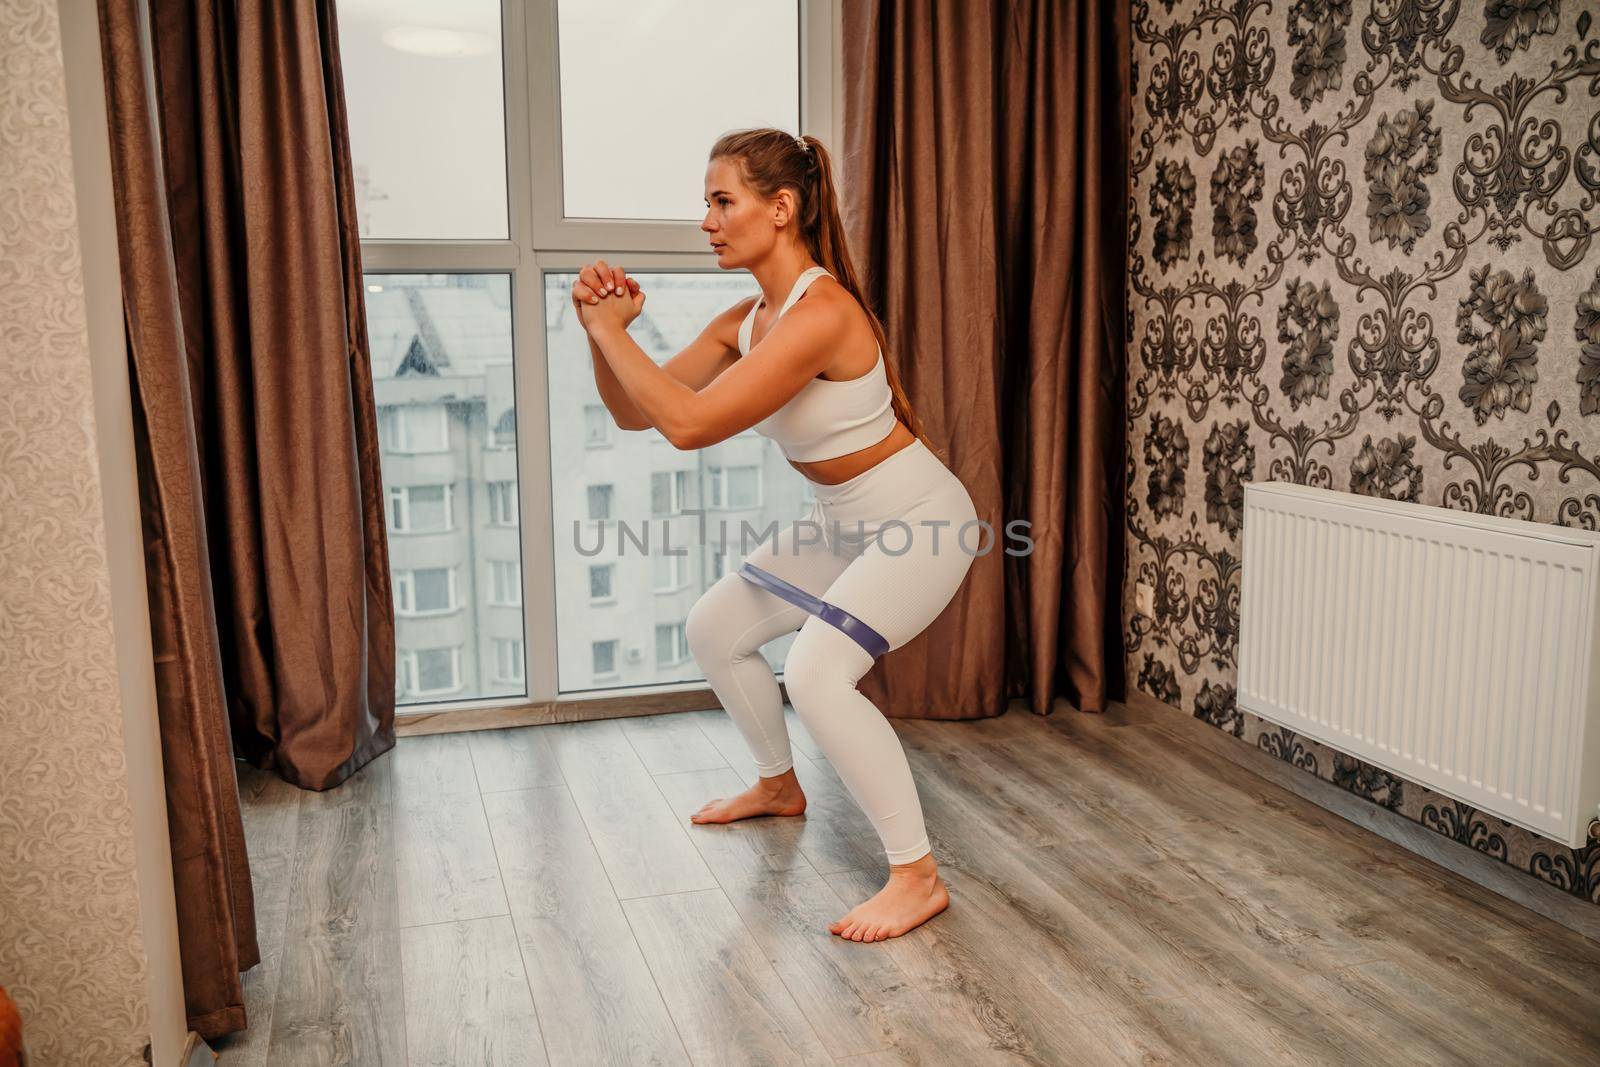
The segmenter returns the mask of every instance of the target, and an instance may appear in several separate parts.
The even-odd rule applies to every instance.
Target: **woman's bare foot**
[[[870,942],[904,934],[945,909],[949,903],[948,893],[930,853],[909,864],[891,865],[888,883],[876,895],[861,903],[829,927],[830,932],[854,941]]]
[[[725,823],[741,819],[765,815],[792,816],[802,814],[806,807],[806,798],[792,767],[779,775],[771,777],[760,777],[755,785],[733,797],[712,799],[691,816],[690,821],[696,823]]]

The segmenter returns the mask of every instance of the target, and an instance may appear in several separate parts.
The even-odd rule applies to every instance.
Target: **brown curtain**
[[[967,583],[936,624],[862,680],[862,688],[891,715],[958,719],[1000,714],[1011,697],[1025,696],[1041,715],[1059,694],[1081,710],[1101,711],[1125,694],[1120,617],[1124,469],[1125,265],[1130,39],[1127,4],[1102,0],[845,0],[842,8],[844,116],[841,169],[850,242],[913,406],[996,535],[994,550],[974,559]],[[1005,524],[1026,519],[1031,552],[1016,538],[1007,537]]]
[[[394,641],[385,529],[352,179],[332,0],[100,0],[125,314],[134,387],[135,459],[140,483],[160,720],[189,1024],[211,1038],[246,1026],[239,972],[259,961],[233,757],[237,753],[307,789],[329,789],[394,744]]]

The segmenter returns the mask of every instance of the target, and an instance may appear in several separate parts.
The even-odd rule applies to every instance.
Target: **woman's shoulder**
[[[843,325],[863,316],[863,310],[858,300],[843,284],[830,274],[824,273],[817,276],[808,286],[797,302],[811,300],[813,308],[822,308],[831,316],[838,315]]]
[[[816,302],[832,321],[832,325],[849,337],[863,336],[867,338],[874,338],[870,317],[863,305],[852,292],[831,274],[821,274],[808,288],[802,299],[811,299],[811,294],[814,289]]]

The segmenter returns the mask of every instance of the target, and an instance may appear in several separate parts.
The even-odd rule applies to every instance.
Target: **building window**
[[[441,403],[390,407],[383,409],[380,424],[383,435],[382,443],[387,452],[394,454],[415,454],[449,452],[449,421],[447,407]]]
[[[611,443],[611,429],[613,421],[609,411],[604,405],[589,404],[584,406],[585,426],[585,442],[588,447],[598,447]]]
[[[515,481],[495,481],[487,484],[490,515],[489,521],[492,525],[509,526],[518,526],[519,520],[517,485]]]
[[[495,681],[506,684],[521,683],[524,678],[524,661],[523,642],[518,639],[495,638],[494,642],[495,654]]]
[[[684,508],[690,504],[689,496],[691,472],[683,470],[677,471],[656,472],[651,475],[651,503],[653,516],[667,516],[681,514]]]
[[[453,612],[459,608],[455,567],[397,570],[394,575],[393,591],[396,613],[408,616],[420,616]]]
[[[616,661],[618,645],[618,641],[613,639],[602,641],[592,642],[591,646],[592,658],[592,674],[597,677],[617,674],[617,665]]]
[[[416,533],[445,532],[452,529],[452,486],[447,485],[395,486],[389,489],[390,512],[389,516],[390,530],[396,533]]]
[[[614,584],[615,564],[605,564],[603,565],[590,565],[589,570],[590,602],[610,601],[615,599]]]
[[[672,666],[684,662],[690,655],[687,644],[685,626],[684,622],[668,623],[655,626],[656,646],[657,666]]]
[[[490,434],[489,448],[496,449],[515,449],[517,436],[515,412],[514,408],[505,410],[498,418]]]
[[[749,465],[733,467],[707,467],[707,473],[710,489],[710,507],[722,509],[748,509],[759,508],[762,503],[762,491],[761,470],[760,466]]]
[[[712,557],[712,573],[711,578],[713,581],[719,579],[724,576],[727,570],[727,553],[720,551],[714,551]]]
[[[593,520],[607,520],[612,518],[613,486],[609,484],[588,486],[587,493],[588,519]]]
[[[667,593],[681,590],[687,583],[687,555],[663,554],[653,556],[654,578],[654,591],[658,593]]]
[[[460,648],[454,647],[418,650],[407,650],[400,653],[400,676],[401,688],[406,696],[435,696],[452,692],[460,688]]]
[[[519,563],[515,561],[490,561],[491,589],[490,602],[495,605],[504,606],[520,606],[522,588]]]

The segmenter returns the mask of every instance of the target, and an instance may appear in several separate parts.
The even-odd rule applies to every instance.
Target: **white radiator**
[[[1238,705],[1245,710],[1548,838],[1580,848],[1600,810],[1600,623],[1600,533],[1380,499],[1280,482],[1253,482],[1244,493]]]

